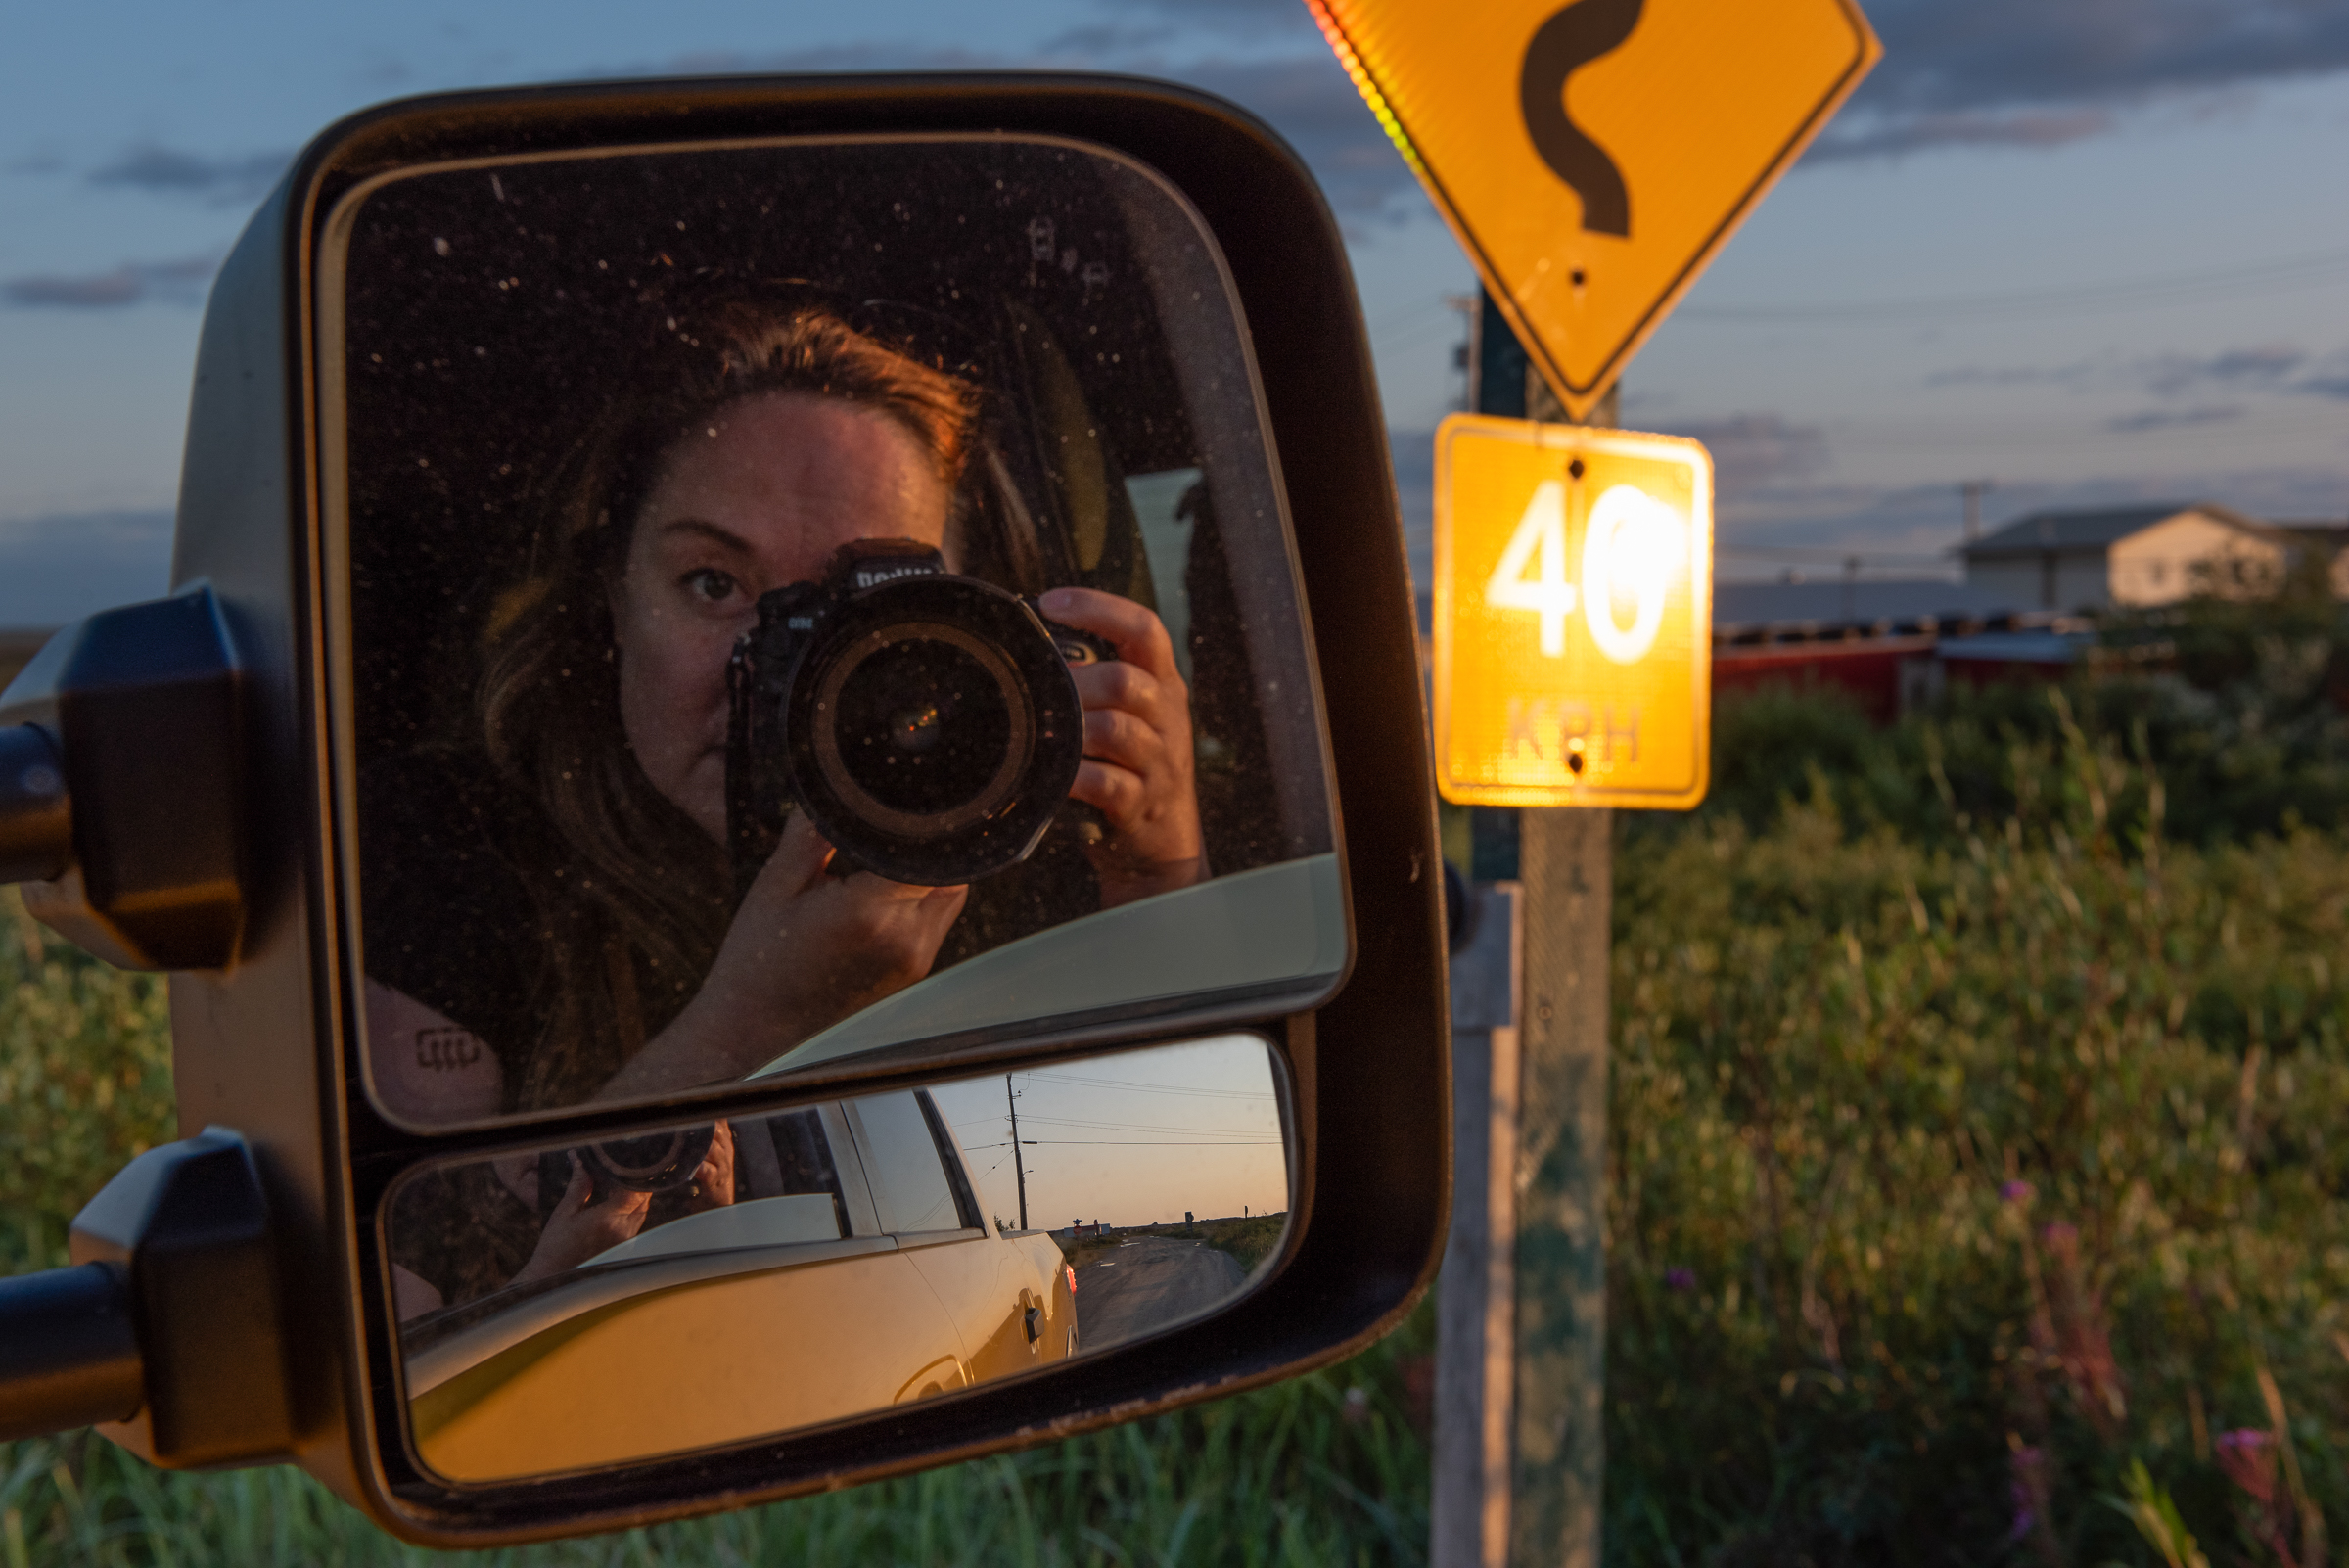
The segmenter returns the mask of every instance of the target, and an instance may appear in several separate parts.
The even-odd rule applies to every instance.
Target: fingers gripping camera
[[[856,865],[900,883],[950,887],[1016,865],[1031,853],[1067,797],[1083,757],[1083,714],[1067,667],[1116,658],[1102,638],[1045,621],[1029,602],[982,580],[947,573],[938,550],[912,540],[859,540],[837,553],[822,581],[788,584],[760,598],[757,624],[738,640],[728,669],[727,833],[737,884],[746,888],[771,853],[788,810],[803,809],[821,836]]]

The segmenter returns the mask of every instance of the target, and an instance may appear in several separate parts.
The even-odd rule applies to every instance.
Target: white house
[[[2262,585],[2280,580],[2306,544],[2282,530],[2211,502],[2045,513],[2028,515],[1960,549],[1967,586],[1981,588],[2018,607],[2063,610],[2164,604],[2203,591]]]

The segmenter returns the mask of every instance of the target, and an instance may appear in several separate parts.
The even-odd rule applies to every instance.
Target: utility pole
[[[1982,495],[1994,487],[1993,482],[1986,480],[1962,482],[1959,486],[1963,502],[1964,539],[1969,544],[1980,538],[1980,513]]]
[[[1005,1077],[1007,1102],[1010,1118],[1010,1139],[1018,1192],[1019,1227],[1024,1231],[1029,1228],[1028,1203],[1025,1183],[1024,1155],[1018,1128],[1016,1101],[1018,1096],[1012,1086],[1012,1075],[1008,1072]]]
[[[1462,317],[1463,338],[1453,350],[1452,368],[1462,375],[1462,392],[1458,407],[1465,411],[1478,411],[1478,369],[1475,351],[1479,337],[1479,314],[1483,306],[1483,297],[1481,293],[1470,295],[1445,295],[1444,305]]]
[[[1477,878],[1517,886],[1489,889],[1475,980],[1454,970],[1455,1167],[1453,1231],[1439,1298],[1436,1484],[1430,1558],[1433,1568],[1596,1568],[1604,1463],[1605,1267],[1603,1245],[1613,810],[1602,807],[1475,808]],[[1489,298],[1483,303],[1473,358],[1478,412],[1565,424],[1564,411]],[[1589,423],[1618,424],[1618,394],[1610,391]]]

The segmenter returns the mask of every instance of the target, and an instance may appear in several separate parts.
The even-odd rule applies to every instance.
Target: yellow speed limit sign
[[[1435,466],[1434,706],[1439,785],[1451,802],[1478,805],[1692,807],[1708,785],[1713,474],[1703,445],[1686,438],[1455,414],[1437,433]]]

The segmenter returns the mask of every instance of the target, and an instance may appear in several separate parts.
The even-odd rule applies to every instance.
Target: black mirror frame
[[[1448,1221],[1451,1130],[1443,885],[1408,574],[1366,336],[1335,221],[1303,164],[1267,127],[1229,104],[1164,82],[1057,74],[708,79],[563,86],[438,97],[385,106],[342,121],[309,146],[248,228],[217,281],[202,337],[172,581],[209,580],[249,664],[248,910],[233,966],[172,977],[174,1053],[182,1127],[233,1127],[253,1148],[279,1237],[296,1437],[244,1462],[297,1461],[395,1535],[429,1545],[477,1547],[607,1530],[849,1485],[1033,1444],[1264,1384],[1347,1355],[1391,1327],[1433,1279]],[[776,136],[992,131],[1095,142],[1155,167],[1196,206],[1220,240],[1247,317],[1294,528],[1322,679],[1357,948],[1350,980],[1316,1012],[1258,1022],[1283,1048],[1295,1085],[1296,1186],[1288,1243],[1269,1281],[1217,1315],[1068,1367],[724,1452],[513,1486],[457,1490],[422,1476],[395,1441],[401,1423],[386,1302],[367,1288],[376,1239],[355,1216],[424,1145],[442,1152],[511,1140],[515,1132],[426,1138],[388,1128],[350,1087],[358,1084],[356,977],[349,968],[329,680],[335,591],[325,579],[314,256],[328,210],[355,181],[398,164],[583,147]],[[640,1108],[566,1120],[581,1135],[649,1114]],[[952,1076],[935,1069],[866,1080],[876,1089]],[[119,1426],[110,1432],[166,1465],[176,1457]]]

